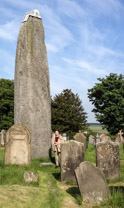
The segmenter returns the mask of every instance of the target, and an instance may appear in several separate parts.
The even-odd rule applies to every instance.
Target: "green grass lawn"
[[[30,167],[13,165],[4,165],[4,148],[2,148],[0,155],[0,208],[66,208],[63,203],[65,198],[67,198],[67,192],[61,189],[62,184],[60,180],[60,168],[55,169],[55,165],[49,166],[40,166],[40,162],[49,162],[50,160],[49,158],[32,160]],[[120,145],[121,173],[120,179],[113,181],[108,181],[109,186],[111,191],[111,197],[107,202],[95,207],[108,207],[106,208],[113,207],[120,207],[124,208],[124,168],[124,155],[122,145]],[[75,199],[77,204],[76,204],[70,208],[81,207],[85,208],[86,206],[81,205],[82,203],[82,199],[80,195],[79,191],[76,185],[69,184],[68,194]],[[28,172],[26,171],[31,171],[37,173],[39,177],[38,183],[29,184],[25,183],[23,178],[24,172]],[[85,154],[85,160],[90,162],[95,163],[96,157],[94,145],[88,143],[88,148]],[[68,208],[68,203],[67,206]]]
[[[57,178],[59,181],[60,175],[60,169],[55,169],[55,165],[49,166],[40,166],[40,163],[50,161],[49,158],[32,160],[30,167],[13,165],[4,165],[4,149],[3,147],[1,151],[0,172],[0,208],[54,208],[56,207],[60,208],[63,200],[63,194],[62,190],[58,187],[57,182]],[[25,183],[23,178],[24,172],[28,172],[26,171],[31,171],[37,173],[39,177],[39,182],[37,183],[29,184]]]
[[[97,127],[97,125],[95,126],[96,125],[91,125],[90,124],[89,129],[93,131],[93,132],[100,133],[108,134],[108,131],[107,130],[102,128],[103,127],[98,125]]]

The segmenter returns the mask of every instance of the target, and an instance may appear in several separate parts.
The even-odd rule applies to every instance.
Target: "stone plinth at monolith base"
[[[108,141],[104,141],[97,144],[96,145],[97,164],[96,162],[97,166],[98,167],[102,170],[105,175],[106,178],[109,179],[116,179],[120,177],[120,164],[119,149],[119,145],[115,142]]]
[[[78,186],[81,194],[83,194],[83,201],[87,203],[99,204],[104,201],[109,197],[109,192],[108,185],[107,185],[105,177],[103,173],[99,168],[95,167],[95,165],[89,162],[82,162],[79,166],[75,171],[75,174]]]
[[[71,140],[67,142],[61,144],[61,181],[74,181],[74,182],[76,181],[75,176],[75,172],[74,174],[75,169],[79,166],[80,163],[84,161],[84,144],[73,140]]]
[[[14,118],[15,124],[20,123],[24,125],[28,128],[31,133],[31,158],[45,157],[49,155],[50,144],[51,138],[51,104],[49,84],[49,75],[47,59],[47,55],[46,48],[44,40],[44,30],[42,20],[38,11],[34,10],[35,11],[28,12],[24,17],[20,30],[18,38],[16,54],[15,70],[14,93]]]
[[[9,164],[24,165],[29,165],[30,163],[30,147],[31,137],[30,133],[26,127],[20,124],[18,124],[13,126],[7,131],[6,138],[5,155],[5,164]]]

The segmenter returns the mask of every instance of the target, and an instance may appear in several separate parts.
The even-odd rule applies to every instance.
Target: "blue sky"
[[[101,77],[101,78],[112,73],[117,73],[119,74],[124,72],[124,0],[31,0],[33,1],[25,0],[0,0],[0,78],[14,79],[14,73],[16,49],[17,39],[22,19],[25,13],[33,9],[39,9],[43,21],[45,32],[45,40],[47,48],[48,60],[50,76],[50,81],[51,95],[53,96],[59,93],[65,88],[72,89],[73,93],[78,93],[83,102],[84,109],[88,114],[88,122],[95,122],[94,114],[91,111],[93,107],[87,97],[87,90],[93,87],[98,82],[97,78]]]

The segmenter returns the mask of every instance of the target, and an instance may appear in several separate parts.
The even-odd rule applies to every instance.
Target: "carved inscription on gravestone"
[[[26,127],[21,124],[18,124],[13,126],[7,131],[6,140],[5,157],[5,164],[10,164],[25,165],[29,165],[30,161],[30,142],[31,140],[30,133]]]

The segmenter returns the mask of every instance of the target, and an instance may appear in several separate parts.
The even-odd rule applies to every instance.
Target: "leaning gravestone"
[[[20,124],[18,124],[13,126],[7,131],[6,138],[5,156],[5,164],[10,164],[25,165],[29,165],[30,163],[30,146],[31,138],[30,133],[26,127]]]
[[[49,75],[47,59],[47,55],[46,48],[44,40],[44,30],[42,20],[40,14],[38,10],[34,10],[26,13],[22,22],[18,38],[16,54],[15,70],[14,93],[14,120],[15,124],[21,123],[27,127],[31,133],[31,158],[45,157],[49,155],[49,151],[51,143],[51,103],[49,81]]]
[[[100,169],[94,166],[95,165],[89,162],[82,162],[79,166],[75,171],[76,178],[79,189],[81,194],[83,194],[83,200],[84,202],[89,203],[99,204],[107,199],[109,195],[109,191],[104,174],[103,173]]]
[[[64,181],[75,181],[75,176],[74,172],[77,167],[78,167],[80,163],[84,161],[84,144],[73,140],[71,140],[61,144],[61,180]]]
[[[84,150],[85,152],[87,147],[86,140],[86,136],[82,133],[79,131],[79,133],[76,133],[74,137],[74,140],[80,142],[84,144]]]
[[[97,167],[98,167],[102,170],[105,175],[107,179],[115,179],[120,177],[120,166],[119,149],[119,145],[115,142],[108,141],[105,141],[101,142],[97,144],[96,145],[96,153],[97,163]]]

